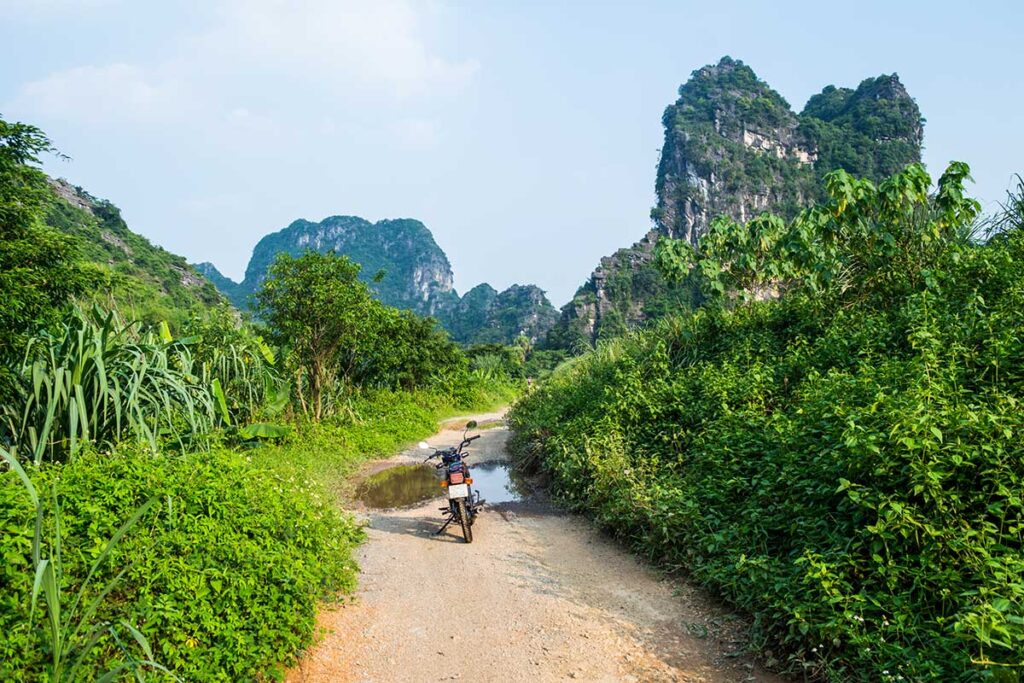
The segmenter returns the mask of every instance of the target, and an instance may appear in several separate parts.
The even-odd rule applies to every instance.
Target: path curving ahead
[[[362,570],[359,589],[352,604],[325,608],[319,619],[324,637],[286,677],[289,683],[470,681],[474,682],[623,681],[783,681],[757,667],[742,651],[742,624],[690,585],[661,577],[594,530],[586,520],[537,501],[497,505],[485,510],[474,524],[474,543],[464,544],[457,529],[438,537],[431,534],[441,524],[437,500],[411,509],[361,512],[369,522],[369,538],[358,554]],[[469,464],[505,459],[506,428],[485,430],[470,450]],[[434,447],[458,443],[462,432],[448,429],[429,440]],[[414,450],[374,466],[419,462],[421,454]]]

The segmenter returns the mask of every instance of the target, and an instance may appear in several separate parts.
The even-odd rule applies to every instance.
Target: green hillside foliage
[[[590,320],[564,312],[545,337],[545,347],[576,352],[592,347],[594,341],[611,339],[626,333],[642,321],[655,320],[681,310],[689,310],[700,305],[702,298],[698,288],[689,279],[678,282],[666,280],[660,271],[656,268],[644,246],[635,246],[619,250],[611,259],[612,265],[606,269],[607,276],[603,281],[603,296],[606,303],[599,308],[599,318],[595,323],[596,333],[592,339],[587,329]],[[567,308],[571,310],[574,305],[593,305],[598,297],[593,279],[579,288]]]
[[[1024,499],[1024,372],[1024,216],[1017,207],[1003,231],[983,244],[970,238],[978,205],[963,195],[966,166],[953,163],[929,196],[930,178],[916,165],[876,186],[838,171],[827,178],[828,202],[788,222],[768,216],[746,223],[721,220],[694,251],[673,241],[660,249],[659,262],[668,277],[696,273],[713,303],[605,344],[567,364],[516,404],[510,416],[519,465],[547,471],[558,499],[588,514],[643,555],[664,566],[684,571],[754,617],[755,641],[763,644],[775,666],[832,681],[1017,680],[1013,667],[1024,666]]]
[[[557,320],[558,314],[541,289],[533,285],[522,285],[514,284],[502,292],[495,295],[483,312],[483,317],[477,320],[475,329],[465,341],[475,343],[511,343],[520,336],[524,336],[531,340],[541,339]]]
[[[474,338],[484,325],[487,319],[488,313],[498,296],[498,292],[490,285],[486,283],[482,283],[466,292],[451,311],[446,312],[444,324],[454,340],[464,344],[472,343]],[[511,342],[511,338],[502,341]]]
[[[751,68],[740,61],[726,56],[715,66],[705,67],[694,72],[690,80],[679,88],[679,99],[677,103],[667,108],[662,119],[666,128],[679,125],[714,124],[717,118],[727,128],[719,131],[724,135],[737,134],[743,123],[762,129],[771,129],[786,125],[793,117],[789,104],[765,82],[758,78]]]
[[[750,149],[742,140],[743,131],[751,130],[772,135],[797,127],[797,118],[786,101],[755,74],[751,68],[740,61],[725,57],[716,65],[697,70],[679,90],[679,100],[665,110],[662,121],[666,131],[666,148],[670,153],[661,155],[656,185],[660,205],[669,202],[680,205],[687,200],[703,201],[701,188],[683,178],[676,186],[676,196],[669,198],[663,195],[667,177],[676,171],[677,158],[685,159],[691,171],[703,178],[714,177],[718,194],[729,196],[769,195],[776,211],[790,217],[796,214],[814,190],[814,177],[809,168],[790,155],[783,157]],[[651,215],[657,223],[661,219],[661,210],[656,208]]]
[[[170,253],[130,230],[121,216],[120,210],[108,201],[96,199],[80,188],[73,188],[62,181],[52,184],[55,191],[45,216],[47,224],[65,234],[76,238],[84,264],[94,276],[96,283],[86,301],[118,310],[125,318],[151,324],[166,320],[177,330],[195,311],[219,304],[223,299],[212,284],[199,275],[184,258]]]
[[[822,173],[842,169],[856,176],[874,179],[884,178],[897,172],[909,161],[920,157],[924,121],[915,102],[906,95],[896,76],[884,75],[861,82],[856,90],[829,86],[809,100],[800,116],[800,131],[819,154],[815,167]]]
[[[450,288],[451,270],[447,257],[437,244],[429,230],[419,221],[411,219],[384,220],[372,223],[356,216],[331,216],[318,223],[302,220],[296,221],[283,230],[267,235],[257,244],[246,270],[245,279],[240,286],[240,295],[246,297],[256,293],[277,257],[281,252],[297,257],[310,248],[323,252],[332,251],[342,254],[361,266],[361,277],[374,291],[380,300],[390,306],[409,309],[421,314],[428,313],[442,302],[446,303],[454,296],[446,287]],[[428,274],[424,292],[413,286],[419,269]],[[249,302],[237,299],[235,304],[244,308]]]

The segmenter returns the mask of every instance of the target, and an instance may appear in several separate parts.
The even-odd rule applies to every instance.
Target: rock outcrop
[[[308,249],[343,254],[361,265],[361,276],[384,304],[437,318],[457,341],[468,343],[480,341],[510,342],[521,333],[536,340],[544,336],[557,319],[557,312],[537,287],[527,286],[528,295],[524,296],[518,284],[500,294],[487,284],[478,285],[461,298],[453,287],[454,276],[447,257],[424,224],[414,219],[383,220],[373,224],[357,216],[331,216],[317,223],[299,219],[284,229],[266,236],[257,243],[241,284],[224,277],[211,263],[200,264],[195,267],[240,308],[248,308],[251,298],[265,279],[272,263],[279,253],[300,254]]]
[[[797,115],[785,100],[741,61],[726,58],[697,70],[679,90],[679,99],[666,109],[662,118],[665,134],[655,185],[658,203],[650,214],[655,226],[636,244],[605,258],[563,311],[548,341],[553,346],[568,347],[615,335],[677,307],[699,304],[699,295],[689,284],[669,285],[651,264],[654,246],[661,236],[684,239],[695,245],[715,217],[723,214],[741,222],[768,210],[789,218],[821,196],[821,177],[839,167],[859,176],[879,180],[920,159],[923,125],[920,111],[895,74],[864,80],[856,90],[829,86],[809,100],[803,112]]]
[[[287,227],[262,238],[255,246],[242,283],[233,283],[207,264],[203,269],[213,275],[212,281],[242,309],[248,305],[250,296],[259,289],[277,255],[281,252],[296,256],[309,249],[324,252],[332,251],[345,255],[362,266],[361,277],[372,287],[383,302],[424,315],[433,315],[450,306],[456,297],[453,287],[453,274],[447,257],[434,240],[430,232],[420,221],[409,219],[386,220],[372,223],[356,216],[331,216],[319,222],[296,220]]]
[[[558,320],[558,312],[550,303],[542,290],[535,285],[523,285],[515,284],[502,292],[496,294],[484,310],[482,321],[465,341],[475,343],[507,343],[521,336],[527,337],[532,343],[542,339]]]

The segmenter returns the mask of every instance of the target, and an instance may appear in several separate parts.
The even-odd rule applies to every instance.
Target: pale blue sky
[[[369,218],[414,217],[426,223],[452,262],[460,292],[484,280],[501,289],[514,282],[539,284],[561,306],[603,256],[640,238],[648,230],[663,111],[692,71],[727,54],[745,61],[797,109],[826,84],[854,86],[865,77],[897,71],[926,116],[925,160],[934,175],[951,159],[964,159],[974,168],[976,194],[988,209],[1002,198],[1014,172],[1024,172],[1024,2],[985,2],[476,2],[215,0],[187,2],[94,0],[0,0],[0,115],[39,124],[73,161],[47,163],[47,169],[121,206],[131,228],[193,261],[211,260],[229,276],[240,278],[256,240],[300,217],[315,220],[337,213]]]

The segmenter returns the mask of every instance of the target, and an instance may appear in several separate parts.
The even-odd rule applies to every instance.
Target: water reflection
[[[439,485],[439,476],[433,467],[428,465],[400,465],[383,470],[369,477],[360,484],[356,491],[357,498],[369,507],[383,509],[409,506],[441,495],[445,492]]]
[[[474,482],[473,487],[479,494],[482,499],[492,504],[521,501],[526,494],[526,485],[510,473],[508,463],[500,462],[494,462],[470,466]]]

